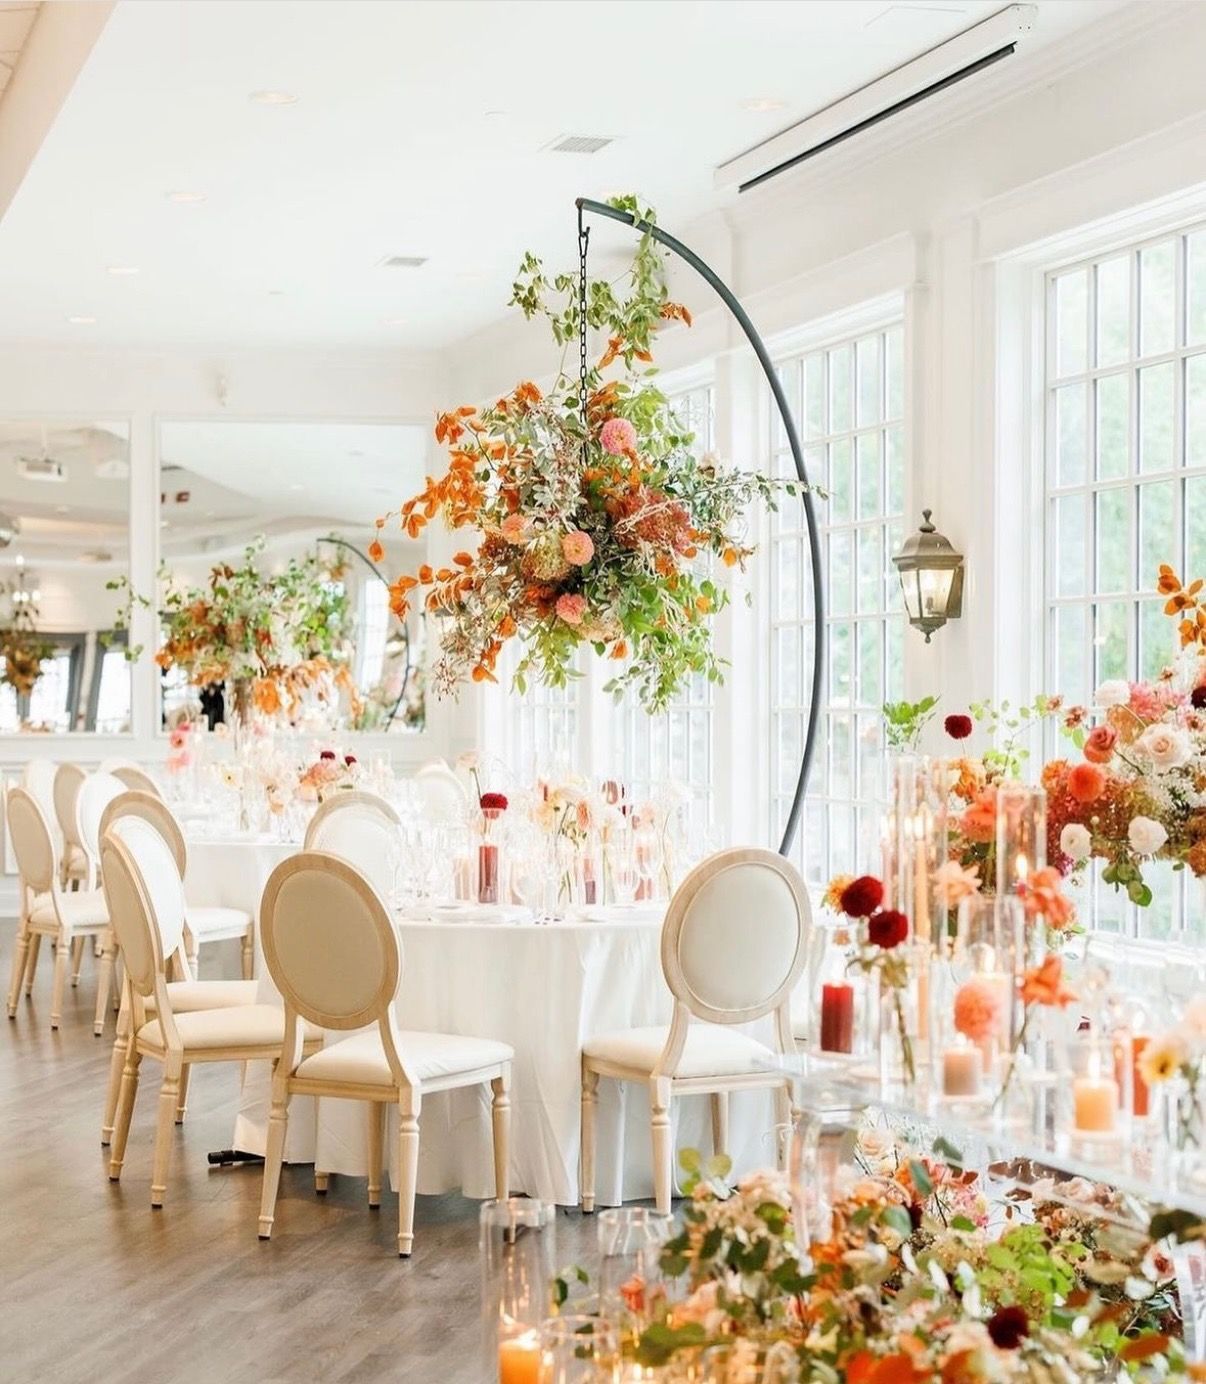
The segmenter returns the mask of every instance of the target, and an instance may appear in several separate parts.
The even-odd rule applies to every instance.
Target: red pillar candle
[[[479,845],[478,852],[478,902],[483,903],[497,903],[499,899],[499,846],[486,842]]]
[[[822,988],[820,1047],[822,1051],[849,1053],[853,1052],[854,992],[852,984],[840,983],[825,983]]]

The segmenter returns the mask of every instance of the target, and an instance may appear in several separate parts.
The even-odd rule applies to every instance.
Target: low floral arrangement
[[[1206,1368],[1185,1362],[1170,1247],[1109,1219],[1114,1195],[1089,1183],[1039,1184],[994,1207],[977,1175],[960,1168],[958,1151],[939,1140],[932,1155],[911,1154],[890,1131],[871,1129],[860,1133],[855,1165],[839,1172],[830,1207],[793,1207],[792,1188],[779,1173],[755,1173],[729,1188],[726,1159],[703,1164],[690,1150],[682,1158],[686,1176],[682,1231],[664,1245],[660,1272],[673,1285],[668,1295],[645,1293],[646,1325],[630,1352],[646,1368],[695,1357],[708,1346],[728,1346],[727,1371],[709,1378],[782,1384],[1073,1384],[1088,1379],[1206,1377]],[[797,1226],[814,1225],[810,1245],[796,1242]],[[636,1284],[632,1300],[638,1302],[646,1285]]]
[[[355,788],[360,779],[360,765],[353,754],[340,754],[332,749],[323,749],[314,761],[302,771],[297,780],[296,796],[303,802],[322,802],[333,792]],[[278,796],[283,795],[283,786],[277,785],[274,792]],[[266,788],[271,799],[274,791]]]
[[[586,371],[585,382],[563,369],[547,395],[529,381],[485,408],[468,405],[439,415],[434,435],[449,448],[449,470],[400,507],[399,525],[413,539],[437,516],[452,530],[469,528],[482,536],[443,567],[423,566],[391,584],[391,608],[403,619],[416,587],[425,588],[425,608],[447,617],[434,674],[437,691],[447,695],[466,680],[495,682],[498,656],[509,639],[525,644],[514,681],[521,692],[530,673],[549,686],[564,686],[574,675],[583,644],[616,662],[611,692],[634,687],[647,711],[659,712],[693,673],[720,680],[722,664],[712,649],[709,620],[727,601],[726,591],[709,576],[708,554],[725,566],[743,565],[753,551],[743,535],[742,514],[757,499],[774,508],[779,494],[799,495],[804,487],[695,457],[691,438],[657,386],[652,352],[657,330],[675,321],[690,325],[690,312],[668,296],[663,256],[647,233],[637,247],[623,286],[599,280],[590,283],[585,312],[587,326],[607,334],[608,346]],[[570,273],[547,279],[541,262],[529,253],[521,264],[510,303],[529,317],[545,316],[559,349],[577,338],[580,326],[579,277]],[[650,223],[654,213],[623,197],[613,204]],[[381,561],[384,548],[375,540],[369,555]]]
[[[295,716],[307,692],[326,701],[342,690],[356,715],[358,697],[347,666],[348,598],[318,558],[291,559],[281,573],[264,572],[259,565],[265,541],[261,537],[248,546],[239,565],[222,564],[213,568],[205,585],[195,588],[173,584],[169,575],[157,609],[165,638],[154,659],[162,669],[180,668],[195,687],[228,682],[235,685],[237,701],[247,692],[255,709],[264,716]],[[107,583],[107,589],[125,591],[127,604],[114,623],[117,629],[127,628],[132,605],[151,605],[133,592],[124,576]],[[137,658],[142,649],[128,648],[127,657]],[[244,715],[251,706],[231,708]]]

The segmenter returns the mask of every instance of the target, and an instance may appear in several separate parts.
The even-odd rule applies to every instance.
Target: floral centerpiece
[[[283,570],[272,574],[261,569],[262,537],[247,547],[240,565],[216,565],[202,587],[172,584],[169,573],[158,611],[165,638],[154,659],[162,669],[180,668],[195,687],[225,682],[231,688],[236,718],[245,718],[253,708],[264,716],[295,716],[307,692],[327,701],[339,690],[347,696],[356,715],[357,694],[347,666],[348,598],[316,557],[291,558]],[[130,605],[151,603],[131,593],[126,577],[108,582],[108,589],[125,589],[128,603],[115,622],[118,629],[128,626]],[[127,656],[135,659],[142,650],[131,648]]]
[[[332,793],[342,790],[349,790],[355,787],[360,777],[360,768],[357,758],[350,753],[341,755],[333,749],[328,748],[320,751],[318,757],[301,772],[297,779],[297,796],[304,802],[323,802]],[[272,786],[266,785],[266,792],[272,790],[279,796],[284,796],[283,790],[274,778]]]
[[[1037,1185],[994,1210],[977,1175],[959,1167],[957,1151],[940,1141],[931,1156],[914,1153],[891,1132],[872,1128],[859,1134],[855,1164],[839,1172],[826,1224],[805,1244],[796,1240],[800,1217],[793,1214],[793,1189],[779,1173],[756,1173],[728,1188],[723,1163],[704,1166],[688,1151],[682,1231],[663,1247],[662,1274],[683,1288],[663,1298],[649,1293],[647,1324],[632,1352],[640,1366],[652,1369],[676,1359],[697,1359],[704,1348],[728,1347],[724,1362],[707,1377],[725,1381],[774,1380],[781,1384],[1075,1384],[1086,1379],[1203,1377],[1203,1368],[1186,1363],[1178,1336],[1179,1312],[1168,1245],[1103,1218],[1117,1208],[1110,1192],[1082,1182]]]
[[[515,684],[522,691],[530,674],[555,687],[571,679],[582,644],[617,664],[608,689],[635,688],[647,711],[660,711],[693,673],[719,680],[722,667],[711,646],[710,619],[726,602],[726,591],[709,576],[708,555],[724,566],[742,565],[752,551],[742,534],[742,512],[757,498],[774,507],[778,493],[798,494],[802,487],[695,457],[691,439],[657,386],[652,354],[657,330],[675,321],[690,325],[690,312],[668,296],[663,258],[650,235],[643,236],[622,284],[594,281],[586,294],[585,326],[607,334],[607,347],[579,376],[562,369],[548,393],[526,381],[488,407],[463,406],[439,415],[434,435],[449,448],[449,469],[402,505],[397,519],[412,539],[438,516],[453,530],[470,529],[478,536],[443,566],[424,565],[391,585],[391,609],[403,619],[417,586],[428,610],[447,616],[434,673],[435,688],[445,695],[466,680],[495,681],[498,656],[509,639],[524,641]],[[559,348],[579,337],[581,280],[571,273],[548,278],[540,261],[529,253],[520,266],[511,301],[527,317],[544,316]],[[614,203],[650,222],[654,215],[628,198]],[[385,554],[378,540],[369,552],[378,561]]]

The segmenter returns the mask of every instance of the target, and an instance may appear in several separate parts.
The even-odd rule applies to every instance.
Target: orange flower
[[[1182,585],[1180,579],[1168,564],[1160,564],[1158,572],[1158,580],[1157,589],[1160,594],[1170,595],[1180,590]]]
[[[471,555],[463,551],[455,553],[452,560],[454,564],[466,568],[473,566],[473,559]]]
[[[419,569],[418,576],[418,582],[425,585],[431,583],[434,579],[433,568],[428,564],[422,564]]]
[[[972,842],[985,843],[993,840],[996,829],[996,789],[990,786],[983,789],[962,815],[959,822],[960,829],[965,837]]]
[[[516,634],[518,628],[516,622],[510,614],[506,614],[498,627],[499,636],[505,639],[510,638]]]
[[[375,562],[380,562],[384,559],[385,553],[384,547],[379,540],[375,539],[370,542],[367,550],[369,558]]]
[[[1052,953],[1047,955],[1041,965],[1025,972],[1021,989],[1021,996],[1024,1004],[1035,1004],[1063,1007],[1076,998],[1075,993],[1063,985],[1062,960],[1059,955]]]
[[[474,682],[482,682],[487,681],[496,683],[498,681],[484,664],[480,663],[474,666],[471,676]]]
[[[699,595],[695,601],[695,608],[701,614],[708,614],[712,609],[713,603],[710,597],[703,595]]]
[[[1107,780],[1104,771],[1096,764],[1084,762],[1075,765],[1069,772],[1067,782],[1068,791],[1079,803],[1091,803],[1098,799],[1105,789]]]
[[[724,565],[731,568],[737,564],[739,560],[739,556],[736,550],[732,547],[726,547],[723,551],[721,555]]]
[[[608,656],[615,660],[621,660],[628,656],[628,647],[625,640],[619,639],[613,645]]]
[[[269,716],[274,715],[281,710],[282,704],[280,689],[276,681],[270,678],[255,679],[252,690],[252,696],[254,704],[261,713]]]
[[[1049,926],[1058,930],[1064,928],[1074,918],[1074,906],[1062,892],[1062,878],[1057,868],[1048,866],[1035,871],[1025,880],[1019,883],[1018,890],[1027,919],[1033,921],[1040,916],[1044,916]]]
[[[693,321],[691,313],[684,305],[668,301],[661,306],[660,315],[663,319],[672,320],[679,320],[689,327]]]

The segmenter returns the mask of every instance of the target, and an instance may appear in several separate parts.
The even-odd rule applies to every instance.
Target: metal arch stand
[[[785,393],[763,342],[737,297],[706,263],[688,247],[657,226],[604,203],[580,197],[575,201],[580,214],[587,212],[629,225],[671,250],[692,267],[715,291],[740,325],[761,366],[777,406],[790,446],[797,476],[806,487],[809,483],[798,433]],[[805,488],[803,500],[809,543],[813,594],[814,650],[808,724],[795,792],[779,849],[781,855],[788,855],[797,833],[818,736],[825,653],[824,600],[819,534],[812,492]]]

